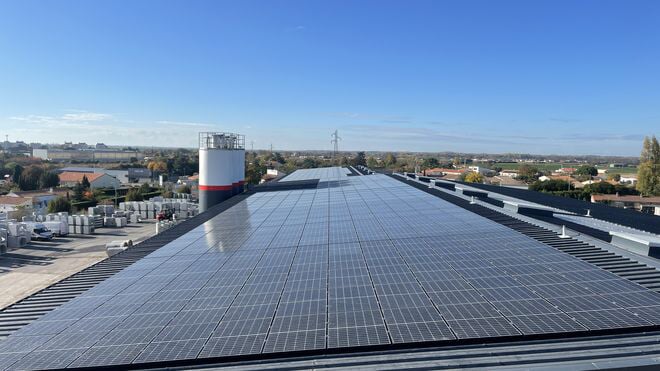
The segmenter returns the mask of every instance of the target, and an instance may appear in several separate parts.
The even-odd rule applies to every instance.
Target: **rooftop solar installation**
[[[347,176],[346,168],[300,170],[288,176],[289,180],[320,179],[319,188],[257,193],[154,252],[0,342],[0,369],[27,369],[162,364],[175,361],[307,351],[337,351],[369,346],[391,347],[428,341],[439,345],[479,339],[483,341],[550,334],[592,334],[615,329],[648,329],[660,324],[660,295],[643,287],[459,207],[383,175]]]

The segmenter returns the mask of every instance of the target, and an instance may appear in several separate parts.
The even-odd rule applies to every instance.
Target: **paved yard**
[[[27,247],[13,250],[0,256],[0,309],[12,304],[50,285],[106,258],[105,244],[113,240],[119,240],[132,239],[135,243],[143,240],[155,234],[155,222],[144,222],[139,224],[131,224],[124,228],[106,228],[98,229],[94,235],[71,235],[46,242],[32,241]]]

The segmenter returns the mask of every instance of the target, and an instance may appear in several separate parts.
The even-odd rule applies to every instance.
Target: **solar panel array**
[[[311,176],[323,179],[319,189],[257,193],[17,332],[0,342],[0,368],[33,369],[130,364],[214,357],[449,340],[575,332],[659,325],[660,295],[631,282],[386,176],[346,176],[345,169],[329,168],[293,173],[300,179]]]
[[[313,179],[318,179],[322,182],[329,181],[336,181],[343,178],[352,173],[348,168],[338,167],[333,168],[326,168],[304,169],[298,170],[288,175],[279,181],[281,182],[292,181],[306,180]]]

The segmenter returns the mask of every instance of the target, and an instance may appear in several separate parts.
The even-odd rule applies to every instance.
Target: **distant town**
[[[433,153],[391,152],[303,151],[248,150],[246,154],[246,183],[254,185],[278,179],[298,169],[334,166],[351,166],[362,165],[381,172],[406,172],[453,181],[491,184],[500,186],[527,189],[594,202],[599,202],[653,214],[660,215],[660,196],[655,185],[639,187],[640,157],[540,155],[528,154],[486,154],[443,152]],[[194,200],[197,196],[199,162],[197,149],[135,147],[67,142],[60,144],[44,144],[5,140],[2,145],[0,192],[0,212],[14,213],[16,217],[24,214],[81,210],[98,205],[116,205],[121,202],[141,200],[156,196],[172,197],[174,193],[189,194]],[[655,138],[650,139],[643,152],[651,152]]]

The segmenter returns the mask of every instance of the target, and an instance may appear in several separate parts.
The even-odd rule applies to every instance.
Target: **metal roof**
[[[585,215],[588,209],[593,217],[621,225],[657,234],[660,234],[660,224],[657,216],[638,212],[634,210],[623,209],[598,203],[592,203],[575,199],[521,189],[517,189],[484,184],[468,183],[462,183],[472,187],[540,204],[560,209],[581,215]]]

